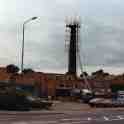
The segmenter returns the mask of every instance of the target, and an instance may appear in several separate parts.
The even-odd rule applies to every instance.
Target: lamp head
[[[32,17],[32,20],[34,20],[38,18],[39,17]]]

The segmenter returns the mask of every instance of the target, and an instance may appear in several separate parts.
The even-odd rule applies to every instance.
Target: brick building
[[[44,77],[43,73],[39,72],[30,72],[26,73],[14,75],[15,80],[16,84],[16,85],[23,86],[23,87],[30,86],[34,87],[35,91],[37,91],[37,93],[35,92],[38,96],[47,96],[47,91],[48,93],[47,87],[48,87],[46,82],[45,79],[45,75]]]
[[[112,82],[110,87],[111,87],[113,93],[116,93],[118,91],[124,91],[124,74],[120,75],[119,75],[113,78]]]
[[[34,72],[30,72],[21,74],[16,74],[8,73],[5,67],[1,67],[0,70],[0,81],[13,81],[17,84],[15,85],[22,86],[26,86],[24,87],[30,86],[34,87],[36,89],[35,92],[37,89],[37,94],[40,96],[56,96],[56,91],[60,89],[64,89],[81,88],[83,86],[82,83],[83,81],[79,79],[78,79],[72,75],[65,74],[51,73]]]
[[[53,96],[53,97],[57,95],[59,89],[60,90],[70,90],[73,88],[77,88],[79,89],[84,88],[84,80],[76,77],[70,74],[66,74],[52,73],[34,72],[30,72],[23,74],[17,74],[7,73],[6,69],[5,67],[1,67],[0,70],[0,81],[15,81],[17,85],[24,86],[30,86],[34,87],[35,91],[38,91],[34,93],[38,94],[40,96]],[[111,89],[111,86],[116,84],[116,85],[120,84],[124,86],[124,75],[113,76],[109,75],[110,76],[103,77],[99,75],[100,76],[94,77],[90,76],[88,77],[88,81],[90,84],[90,85],[94,92],[104,94],[109,94]]]
[[[57,95],[57,91],[60,90],[70,90],[74,88],[79,88],[77,89],[83,88],[83,80],[78,79],[74,76],[73,75],[63,74],[49,73],[44,73],[45,80],[43,81],[46,82],[48,90],[48,95],[52,96],[56,96]]]
[[[11,78],[12,74],[11,73],[7,73],[7,71],[5,67],[0,67],[0,81],[9,81]]]

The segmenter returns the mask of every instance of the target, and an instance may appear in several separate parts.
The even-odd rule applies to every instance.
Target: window
[[[64,84],[61,84],[58,86],[63,87],[64,87]]]

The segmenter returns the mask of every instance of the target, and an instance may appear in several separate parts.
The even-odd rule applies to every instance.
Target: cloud
[[[65,22],[66,18],[74,17],[79,15],[82,19],[80,39],[81,56],[83,64],[87,65],[89,72],[92,64],[94,70],[102,65],[107,68],[113,67],[113,69],[123,66],[123,58],[124,46],[123,39],[124,29],[123,25],[124,19],[123,13],[124,9],[124,2],[121,0],[106,0],[102,1],[96,0],[90,1],[92,0],[51,0],[53,1],[47,0],[10,0],[0,0],[0,14],[1,18],[0,23],[0,45],[1,47],[0,52],[0,56],[1,60],[0,64],[8,63],[12,63],[20,65],[21,56],[22,34],[22,25],[25,20],[29,18],[34,16],[38,16],[39,18],[31,22],[26,25],[25,34],[25,52],[24,61],[25,67],[41,70],[62,72],[67,71],[68,61],[68,55],[66,50],[65,52]]]
[[[112,26],[113,25],[105,25],[101,23],[97,22],[97,18],[96,21],[91,18],[90,17],[90,22],[88,19],[86,20],[88,27],[86,30],[87,30],[84,35],[83,33],[85,32],[82,30],[81,34],[83,34],[81,39],[82,41],[82,50],[83,48],[82,54],[87,54],[86,55],[87,63],[90,65],[97,65],[116,66],[116,64],[118,65],[122,63],[122,61],[118,60],[119,58],[118,56],[120,55],[122,58],[123,48],[123,35],[124,29],[117,27],[116,24]],[[83,52],[84,50],[86,52],[84,53]],[[86,34],[88,35],[85,35]]]

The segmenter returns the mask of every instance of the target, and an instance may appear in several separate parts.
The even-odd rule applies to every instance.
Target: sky
[[[52,72],[63,73],[67,71],[68,63],[68,51],[65,47],[65,41],[67,41],[66,30],[65,25],[67,21],[75,18],[79,18],[81,24],[80,33],[80,53],[84,71],[88,71],[90,73],[97,70],[101,68],[108,72],[118,74],[124,72],[124,28],[123,24],[124,20],[124,0],[63,0],[0,0],[0,65],[5,66],[12,63],[18,65],[20,68],[21,62],[21,56],[22,34],[22,27],[24,22],[28,19],[37,15],[38,19],[31,21],[25,26],[25,42],[24,65],[25,68],[30,68],[41,71],[46,72]]]

